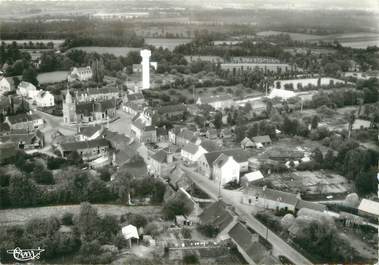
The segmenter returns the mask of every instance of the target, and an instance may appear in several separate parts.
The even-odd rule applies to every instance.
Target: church
[[[68,89],[66,95],[63,105],[63,115],[64,123],[69,124],[94,123],[104,123],[113,120],[116,116],[116,99],[111,99],[100,101],[81,102],[77,102],[71,95]]]

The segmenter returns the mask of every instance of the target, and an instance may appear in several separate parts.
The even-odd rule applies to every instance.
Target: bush
[[[63,225],[67,225],[68,226],[73,225],[73,214],[69,212],[65,212],[62,217],[61,220],[61,221]]]
[[[48,185],[52,185],[55,183],[53,175],[51,171],[46,169],[44,169],[38,172],[33,171],[33,177],[36,181],[39,184]]]
[[[191,255],[185,255],[183,258],[183,263],[186,264],[197,264],[199,263],[199,259],[197,255],[193,254],[189,254]]]
[[[182,236],[186,239],[190,239],[192,238],[192,234],[190,229],[186,228],[182,228],[181,231]]]
[[[200,224],[197,228],[199,232],[206,236],[210,238],[214,238],[218,235],[219,231],[219,228],[214,226],[210,224]]]

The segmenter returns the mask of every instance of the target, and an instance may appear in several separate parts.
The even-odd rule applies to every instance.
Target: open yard
[[[78,214],[80,209],[80,205],[64,205],[60,206],[56,206],[36,207],[30,208],[10,209],[0,210],[0,225],[18,225],[23,224],[30,220],[34,218],[47,218],[51,216],[62,217],[64,213],[69,212],[74,214]],[[161,212],[161,206],[131,206],[111,204],[92,204],[97,208],[99,215],[112,215],[119,216],[123,215],[127,213],[132,213],[145,215],[147,213],[154,216],[160,216]]]
[[[42,84],[59,82],[64,81],[67,79],[68,71],[56,71],[52,72],[42,73],[38,74],[37,78],[39,82],[40,83]]]

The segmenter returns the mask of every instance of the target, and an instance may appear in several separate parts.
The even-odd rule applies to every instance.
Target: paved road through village
[[[222,189],[221,194],[222,199],[227,203],[234,206],[236,213],[255,231],[273,245],[275,251],[281,255],[285,256],[291,261],[295,264],[301,265],[312,264],[310,261],[288,244],[282,239],[256,219],[251,213],[254,211],[252,206],[244,205],[240,203],[241,199],[241,192]],[[203,176],[195,172],[191,169],[182,166],[183,170],[188,173],[188,177],[198,185],[205,192],[214,199],[218,198],[219,189],[217,184],[207,179]]]

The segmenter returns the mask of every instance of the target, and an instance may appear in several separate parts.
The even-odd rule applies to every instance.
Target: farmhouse
[[[243,186],[247,186],[251,183],[263,180],[264,178],[263,173],[262,175],[261,171],[257,170],[258,171],[251,172],[244,175],[241,179],[241,183]]]
[[[223,185],[232,181],[239,182],[240,171],[240,167],[239,163],[234,160],[232,156],[228,156],[222,153],[216,158],[216,159],[213,163],[213,170],[212,179],[216,182],[221,184],[219,185]]]
[[[38,92],[36,87],[32,84],[28,82],[24,81],[23,81],[18,85],[17,94],[22,96],[24,97],[31,98],[35,98]]]
[[[151,125],[152,123],[152,116],[151,118],[152,113],[150,109],[146,108],[142,111],[144,112],[139,113],[132,119],[131,128],[131,133],[135,138],[137,141],[142,142],[156,142],[157,140],[157,136],[155,127]]]
[[[76,152],[81,156],[84,161],[89,161],[97,159],[101,157],[109,157],[109,142],[105,139],[99,138],[101,139],[94,139],[94,140],[74,142],[62,143],[58,145],[58,149],[61,153],[62,157],[67,158],[71,153]]]
[[[177,146],[182,147],[186,144],[191,143],[189,142],[195,143],[197,139],[197,137],[194,132],[186,128],[183,128],[175,127],[168,132],[169,140],[172,144],[179,145]]]
[[[181,155],[184,161],[187,161],[193,163],[197,161],[202,154],[207,153],[207,152],[202,146],[196,145],[192,143],[187,143],[189,144],[184,145],[182,149],[181,150]]]
[[[88,67],[74,67],[70,73],[67,78],[68,82],[71,82],[76,80],[81,81],[86,81],[92,78],[93,74],[92,70],[90,66],[86,66]]]
[[[251,148],[255,147],[255,143],[247,137],[245,137],[241,142],[241,148],[244,149]]]
[[[33,114],[32,115],[26,114],[16,114],[18,115],[7,116],[4,122],[8,124],[11,131],[12,130],[21,130],[32,131],[44,124],[44,120],[37,115]]]
[[[209,96],[203,97],[199,97],[196,102],[196,104],[201,105],[209,105],[218,110],[232,107],[235,104],[231,95],[226,94],[224,95]]]
[[[114,86],[106,86],[99,88],[100,87],[94,88],[87,88],[86,91],[82,91],[77,93],[76,98],[78,102],[99,101],[109,100],[113,99],[117,99],[119,96],[119,91],[118,87]]]
[[[35,99],[36,105],[39,107],[50,107],[55,105],[54,98],[54,96],[48,91],[46,91],[40,90],[37,95],[36,95],[34,99]]]
[[[173,159],[173,154],[170,150],[166,149],[162,149],[156,153],[152,155],[148,161],[148,173],[154,176],[164,176],[170,169],[172,165]]]

